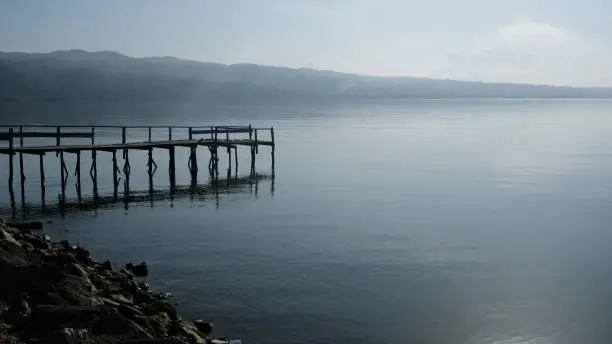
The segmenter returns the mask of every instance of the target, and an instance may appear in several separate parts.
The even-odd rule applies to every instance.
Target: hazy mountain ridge
[[[218,63],[200,62],[168,57],[133,58],[113,51],[89,52],[80,49],[47,53],[0,53],[0,101],[18,101],[41,100],[49,101],[78,99],[86,101],[125,100],[173,100],[238,102],[247,100],[301,99],[350,97],[371,98],[612,98],[612,88],[580,88],[519,84],[488,83],[405,77],[387,77],[365,76],[304,68],[296,69],[248,64],[227,65]]]

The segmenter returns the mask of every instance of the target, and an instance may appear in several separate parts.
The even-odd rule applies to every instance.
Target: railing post
[[[192,140],[193,139],[192,128],[193,127],[189,127],[188,132],[188,136],[189,140]]]
[[[149,125],[148,130],[148,141],[151,142],[152,138],[152,129]]]
[[[91,129],[91,139],[92,147],[95,143],[95,138],[94,140],[95,134],[95,129],[93,126]]]
[[[258,145],[259,147],[258,140],[258,130],[256,129],[254,130],[255,138],[255,149],[257,155],[258,153]]]

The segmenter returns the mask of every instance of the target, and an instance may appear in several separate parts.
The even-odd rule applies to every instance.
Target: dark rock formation
[[[148,266],[146,262],[142,262],[142,263],[136,265],[130,262],[131,263],[126,264],[126,270],[132,272],[135,276],[140,277],[144,277],[148,276],[149,270]]]
[[[17,343],[104,344],[113,343],[152,344],[171,343],[180,344],[209,342],[212,324],[201,321],[191,323],[183,320],[172,305],[163,301],[159,294],[153,294],[145,282],[138,283],[133,276],[147,276],[149,267],[144,263],[125,267],[133,274],[122,271],[113,271],[109,260],[101,264],[91,260],[88,250],[65,241],[55,245],[47,236],[0,225],[0,343]]]

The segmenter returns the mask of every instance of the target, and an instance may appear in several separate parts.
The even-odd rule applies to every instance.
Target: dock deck
[[[165,149],[169,149],[173,147],[216,146],[234,148],[238,146],[246,146],[250,147],[257,146],[273,146],[275,142],[269,141],[242,139],[194,139],[190,140],[174,140],[152,141],[108,144],[72,145],[49,145],[37,146],[15,147],[11,148],[7,147],[0,147],[0,154],[15,154],[20,153],[38,155],[53,152],[59,152],[76,153],[82,151],[97,151],[110,152],[128,149],[139,150],[147,150],[155,148]]]

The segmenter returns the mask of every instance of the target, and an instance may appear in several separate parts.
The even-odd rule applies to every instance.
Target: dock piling
[[[115,196],[117,195],[118,191],[119,178],[118,177],[119,168],[117,163],[116,150],[113,150],[112,153],[113,174],[113,191]]]
[[[26,179],[24,171],[24,165],[23,154],[21,151],[19,154],[20,174],[21,190],[22,202],[26,203],[25,202],[25,179]],[[23,138],[23,126],[19,126],[20,142],[20,147],[24,147]]]
[[[275,174],[275,145],[274,128],[272,127],[270,128],[271,142],[271,162],[272,176],[276,175]]]
[[[66,172],[67,170],[65,165],[64,156],[64,152],[63,150],[59,152],[60,158],[61,181],[61,197],[63,201],[65,198],[65,192],[67,177]]]
[[[175,171],[175,147],[173,146],[169,148],[169,167],[170,185],[172,189],[176,184]],[[170,141],[172,141],[172,127],[168,127],[168,134],[169,132],[168,139]]]
[[[45,194],[45,178],[44,165],[44,161],[43,156],[44,158],[44,153],[40,154],[39,155],[39,160],[40,178],[41,198],[43,208],[44,208],[46,195]]]
[[[82,196],[81,189],[81,156],[80,151],[76,151],[76,163],[75,174],[77,178],[76,184],[77,194],[79,201],[81,201],[81,194]]]
[[[9,133],[8,137],[9,143],[9,153],[8,151],[9,157],[9,181],[8,179],[9,185],[9,189],[12,190],[13,186],[13,162],[14,158],[13,145],[13,128],[9,128]]]

